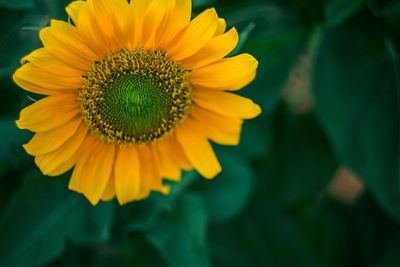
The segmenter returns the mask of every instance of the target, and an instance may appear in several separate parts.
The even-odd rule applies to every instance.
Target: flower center
[[[148,143],[160,138],[174,129],[176,125],[185,118],[191,105],[192,87],[188,80],[189,71],[182,69],[179,64],[167,58],[164,52],[159,51],[149,52],[142,49],[132,51],[122,50],[94,63],[93,69],[84,76],[85,83],[79,93],[79,100],[81,104],[84,121],[87,123],[92,133],[109,143],[120,144],[135,144]]]

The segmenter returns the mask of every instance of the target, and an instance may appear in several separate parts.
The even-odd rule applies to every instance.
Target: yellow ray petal
[[[211,146],[206,138],[202,133],[196,132],[196,129],[190,128],[190,125],[183,124],[178,128],[176,130],[177,141],[181,144],[184,151],[189,160],[194,167],[200,174],[206,178],[213,178],[221,171],[221,167],[219,162]]]
[[[158,37],[157,35],[158,45],[162,48],[167,47],[171,40],[180,32],[190,23],[192,5],[191,0],[176,0],[171,2],[173,5],[171,9],[167,9],[166,13],[158,31]]]
[[[78,22],[78,17],[80,12],[87,2],[78,0],[79,1],[74,1],[69,4],[66,8],[66,11],[67,13],[75,24],[75,26]]]
[[[64,144],[70,137],[74,135],[79,126],[82,122],[82,119],[80,117],[76,117],[69,122],[59,127],[49,131],[36,133],[34,137],[28,143],[23,146],[29,155],[40,155],[48,153],[58,148]]]
[[[73,118],[80,112],[80,108],[74,95],[60,94],[49,96],[36,102],[22,110],[20,114],[20,119],[16,122],[18,127],[21,129],[26,129],[30,130],[34,132],[44,132],[58,127],[69,122]]]
[[[218,26],[218,17],[215,9],[208,9],[200,14],[193,20],[190,23],[171,43],[167,50],[170,57],[174,60],[178,61],[191,56],[201,49],[213,36]]]
[[[140,177],[141,181],[140,188],[137,198],[137,200],[145,198],[149,196],[152,189],[154,189],[154,182],[158,177],[157,178],[158,172],[158,171],[155,165],[154,167],[154,162],[150,149],[147,145],[143,145],[139,147],[138,148],[138,154],[140,162]]]
[[[157,36],[160,29],[163,25],[164,19],[173,8],[175,0],[153,0],[147,9],[146,14],[143,20],[142,31],[142,40],[144,49],[149,50],[155,50],[158,44]]]
[[[164,143],[169,142],[164,138],[151,145],[152,153],[159,170],[162,177],[167,178],[174,181],[179,181],[180,179],[180,169],[177,164],[173,162],[171,154],[171,152],[168,148],[168,146]]]
[[[194,104],[191,109],[191,115],[194,119],[194,122],[199,130],[199,131],[203,132],[213,141],[220,144],[227,145],[235,145],[239,144],[240,138],[241,128],[243,121],[239,119],[219,115],[201,108]]]
[[[114,176],[111,176],[108,182],[101,198],[101,200],[105,201],[109,201],[113,199],[115,196],[115,180]]]
[[[41,69],[51,74],[64,77],[70,77],[75,80],[78,76],[81,80],[81,77],[85,72],[76,68],[66,64],[51,54],[44,48],[40,48],[35,50],[23,58],[21,60],[21,64],[30,63],[31,65]]]
[[[75,134],[66,142],[59,148],[53,151],[46,154],[40,155],[35,158],[35,162],[42,172],[46,175],[52,176],[56,176],[61,174],[69,170],[75,164],[77,152],[84,140],[88,132],[87,126],[83,122],[79,127]]]
[[[150,193],[146,190],[151,190],[163,193],[164,194],[169,194],[169,186],[163,185],[163,182],[157,166],[152,152],[149,144],[141,146],[138,150],[141,164],[141,174],[142,182],[146,182],[147,184],[142,193],[142,188],[139,194],[138,200],[144,197]]]
[[[214,35],[215,36],[216,36],[220,35],[224,33],[226,29],[226,23],[225,19],[219,18],[218,25],[218,26]]]
[[[40,32],[40,38],[45,48],[55,57],[66,64],[84,71],[89,71],[92,67],[93,60],[100,58],[89,48],[84,40],[77,31],[75,27],[63,21],[52,20],[50,27],[43,28]]]
[[[136,49],[142,46],[143,44],[143,34],[142,29],[145,16],[147,12],[147,10],[149,6],[153,0],[135,0],[130,2],[130,20],[131,22],[128,30],[130,35],[130,49]]]
[[[86,145],[86,153],[82,154],[79,158],[71,178],[69,185],[70,189],[84,194],[93,205],[97,204],[104,192],[112,173],[112,169],[114,161],[115,147],[114,145],[110,145],[90,135],[88,135],[85,141]],[[89,140],[94,139],[96,140]]]
[[[141,186],[140,167],[138,153],[136,148],[132,146],[119,147],[116,157],[114,169],[115,185],[116,195],[119,203],[122,205],[136,199],[138,195]]]
[[[104,57],[111,53],[120,50],[127,42],[126,38],[127,38],[128,23],[130,23],[129,6],[128,2],[125,0],[88,0],[86,5],[81,7],[78,20],[77,27],[78,30],[81,34],[87,40],[89,45],[94,51],[98,52],[101,57]]]
[[[256,117],[261,113],[261,108],[250,99],[231,93],[218,91],[208,90],[197,90],[194,95],[194,102],[205,109],[206,109],[225,116],[230,117],[244,119],[250,119]]]
[[[166,146],[163,149],[170,151],[172,161],[178,166],[184,170],[188,171],[193,169],[193,167],[186,156],[185,153],[176,138],[176,134],[169,138],[165,138],[165,142],[161,142],[164,140],[160,140],[162,146]]]
[[[48,91],[50,94],[59,93],[77,92],[79,88],[83,85],[84,81],[81,76],[77,75],[69,76],[58,75],[54,73],[49,72],[41,68],[35,67],[32,63],[28,63],[20,67],[15,73],[13,77],[15,82],[22,87],[25,86],[26,90],[34,92],[34,93],[43,91],[44,90]],[[62,72],[63,70],[62,65],[58,67],[58,71]]]
[[[255,77],[258,64],[257,60],[252,56],[248,54],[242,54],[231,58],[226,58],[205,67],[193,70],[191,73],[190,78],[192,82],[198,85],[217,90],[237,90],[242,88],[251,82]]]
[[[199,68],[215,62],[223,58],[231,52],[236,46],[238,42],[238,34],[235,28],[232,28],[231,30],[224,34],[217,36],[213,38],[203,47],[195,54],[190,57],[183,60],[181,64],[185,67],[192,69]]]

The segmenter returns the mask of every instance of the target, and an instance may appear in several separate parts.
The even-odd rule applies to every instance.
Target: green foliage
[[[400,219],[399,152],[399,97],[400,92],[398,58],[391,49],[389,42],[379,29],[369,20],[369,16],[363,14],[353,19],[343,26],[325,32],[316,63],[316,69],[314,77],[314,88],[317,101],[316,109],[320,119],[326,130],[340,162],[354,170],[365,182],[371,191],[388,211],[398,219]],[[359,31],[360,27],[366,27],[369,31]]]
[[[336,26],[352,16],[362,8],[364,4],[364,0],[356,0],[352,1],[342,0],[331,0],[333,1],[328,1],[328,3],[326,4],[324,9],[326,25],[329,26]]]
[[[108,239],[112,215],[112,203],[105,203],[93,208],[84,198],[68,191],[66,180],[61,178],[54,180],[47,179],[35,172],[32,176],[27,178],[25,183],[7,208],[0,223],[0,252],[0,266],[35,266],[47,263],[64,251],[66,240],[72,240],[79,243],[91,243]]]
[[[52,18],[68,20],[63,8],[70,2],[66,0],[0,1],[0,82],[2,90],[0,103],[0,267],[77,266],[203,267],[212,266],[331,267],[344,266],[391,267],[400,265],[398,254],[400,239],[400,164],[399,157],[400,75],[399,70],[400,2],[395,0],[336,0],[322,1],[300,0],[195,0],[193,6],[197,14],[206,8],[215,6],[220,16],[227,20],[228,27],[236,27],[241,38],[238,47],[231,55],[247,52],[259,59],[259,69],[255,81],[239,93],[252,99],[261,105],[263,112],[260,117],[244,124],[240,145],[236,147],[214,146],[224,171],[213,180],[202,179],[196,172],[185,172],[180,183],[171,183],[171,194],[167,196],[154,193],[148,199],[119,206],[115,200],[93,207],[80,195],[67,189],[69,175],[53,178],[43,176],[21,146],[29,140],[31,134],[17,129],[15,123],[20,109],[39,97],[18,89],[11,78],[22,57],[41,45],[37,34]],[[338,186],[339,168],[349,169],[365,186],[356,198],[342,195],[357,193],[358,188],[348,180]]]
[[[159,219],[158,223],[146,230],[146,235],[149,240],[160,252],[163,257],[171,266],[184,267],[184,266],[203,267],[210,266],[206,242],[207,220],[207,214],[202,199],[193,194],[184,194],[175,200],[169,208],[164,210]]]
[[[16,0],[14,1],[0,0],[0,7],[9,8],[7,9],[16,10],[30,9],[34,8],[35,5],[34,0]]]

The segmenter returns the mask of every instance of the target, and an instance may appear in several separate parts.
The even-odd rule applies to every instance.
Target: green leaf
[[[353,15],[362,9],[364,5],[364,0],[354,0],[350,1],[346,0],[331,0],[325,5],[324,9],[325,17],[325,21],[326,25],[330,27],[339,25],[344,22],[348,19]]]
[[[0,39],[0,53],[1,57],[0,64],[0,77],[7,77],[11,80],[11,74],[20,64],[20,60],[21,58],[40,46],[39,37],[39,29],[43,27],[47,22],[47,18],[40,16],[27,15],[19,12],[8,12],[3,16],[9,20],[6,24],[4,29],[2,29],[3,34]]]
[[[213,5],[215,2],[215,0],[193,0],[192,3],[193,9],[195,9],[207,6]]]
[[[348,167],[361,177],[367,187],[388,212],[400,221],[399,156],[399,76],[398,59],[389,51],[379,24],[368,15],[364,14],[357,17],[340,27],[326,31],[323,38],[316,63],[313,84],[316,100],[316,110],[319,118],[333,146],[340,163]]]
[[[31,9],[35,7],[35,3],[34,0],[12,0],[14,1],[6,0],[0,0],[0,7],[8,8],[9,9],[16,10]]]
[[[21,174],[24,174],[29,167],[32,161],[30,156],[26,154],[22,146],[22,144],[26,143],[29,137],[28,133],[17,129],[14,119],[7,117],[0,117],[0,135],[2,139],[0,143],[0,181],[1,185],[0,190],[0,214],[1,214],[9,199],[15,191],[19,187]]]
[[[279,207],[271,202],[263,202],[257,199],[249,205],[249,209],[243,215],[232,222],[225,224],[215,225],[210,228],[210,251],[214,260],[215,266],[227,266],[234,267],[249,266],[312,267],[318,266],[316,262],[310,246],[300,226],[293,217]]]
[[[249,31],[253,26],[247,25],[256,25],[252,31],[250,36],[243,45],[241,52],[245,53],[249,53],[257,59],[259,63],[256,79],[242,91],[243,95],[254,99],[263,109],[263,115],[272,112],[279,97],[283,86],[286,82],[293,64],[296,62],[298,56],[303,50],[309,39],[309,30],[308,25],[304,22],[302,17],[274,4],[263,1],[258,2],[256,1],[248,3],[241,1],[240,4],[232,5],[228,12],[223,16],[227,19],[228,25],[233,25],[240,29],[241,25],[249,27]],[[244,35],[249,34],[244,31]]]
[[[334,173],[337,167],[335,156],[329,143],[321,129],[314,115],[315,114],[295,115],[290,113],[286,106],[282,105],[278,110],[274,118],[274,125],[270,128],[273,133],[273,140],[274,146],[270,155],[264,159],[259,172],[261,178],[259,182],[258,190],[267,198],[277,202],[283,205],[297,205],[301,203],[312,201],[320,197],[321,192],[323,192]]]
[[[251,32],[253,31],[256,26],[254,23],[250,22],[243,30],[239,32],[239,41],[236,47],[235,48],[228,56],[232,56],[237,54],[240,52],[247,41],[249,37]]]
[[[0,135],[2,138],[2,142],[0,142],[0,161],[3,163],[14,164],[17,160],[17,154],[25,153],[21,145],[27,142],[29,138],[29,134],[27,132],[19,130],[15,124],[15,120],[9,117],[0,117]],[[5,164],[0,165],[0,172],[1,174],[1,169],[7,167]]]
[[[59,178],[38,178],[41,174],[35,174],[28,179],[20,192],[16,194],[14,200],[8,208],[0,222],[0,266],[6,266],[10,267],[19,266],[25,267],[42,265],[50,261],[62,253],[68,240],[86,244],[108,239],[112,216],[112,203],[103,203],[93,208],[83,197],[67,189],[67,179]]]
[[[129,204],[119,208],[117,212],[118,217],[125,217],[124,220],[130,222],[125,226],[127,231],[138,231],[142,232],[147,230],[159,223],[160,217],[162,213],[165,209],[169,209],[174,200],[184,194],[188,187],[192,185],[201,176],[195,171],[189,171],[182,174],[181,182],[176,183],[170,182],[171,187],[170,194],[167,196],[156,193],[152,193],[150,197],[142,201],[129,203]]]
[[[195,192],[201,195],[208,211],[210,222],[219,223],[228,220],[239,213],[247,204],[251,194],[254,179],[254,175],[247,162],[236,154],[222,153],[222,150],[220,159],[223,170],[219,175],[212,180],[207,180],[203,179],[199,181],[196,187],[194,188]]]
[[[385,16],[398,15],[400,12],[400,4],[398,1],[394,0],[388,0],[384,1],[376,0],[367,0],[367,5],[374,14],[375,15],[381,17],[381,16]]]
[[[202,201],[199,196],[192,194],[184,194],[178,198],[171,204],[170,208],[164,210],[158,223],[146,231],[145,234],[149,240],[157,249],[170,266],[177,267],[205,267],[210,266],[206,241],[207,220],[206,211]]]

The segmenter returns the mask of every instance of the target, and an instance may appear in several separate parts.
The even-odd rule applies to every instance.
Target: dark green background
[[[233,53],[250,52],[260,61],[257,79],[240,93],[251,98],[262,106],[263,112],[259,118],[245,123],[240,147],[214,146],[225,171],[212,181],[202,179],[196,172],[185,173],[181,183],[174,185],[170,197],[154,194],[147,200],[120,207],[115,201],[92,206],[82,196],[67,190],[69,174],[55,178],[44,177],[21,147],[32,134],[17,129],[14,122],[20,109],[30,103],[32,95],[16,87],[11,78],[22,56],[39,47],[38,32],[52,18],[67,20],[64,8],[68,0],[0,0],[0,266],[158,266],[191,267],[216,266],[335,267],[356,266],[389,267],[400,266],[400,189],[399,124],[400,78],[399,74],[400,2],[393,0],[334,0],[330,1],[294,0],[247,0],[194,0],[194,10],[196,14],[211,6],[216,7],[220,16],[226,18],[229,26],[236,26],[241,36],[239,47]],[[353,188],[348,180],[338,186],[331,186],[344,168],[365,184],[361,194],[350,200],[339,193]]]

